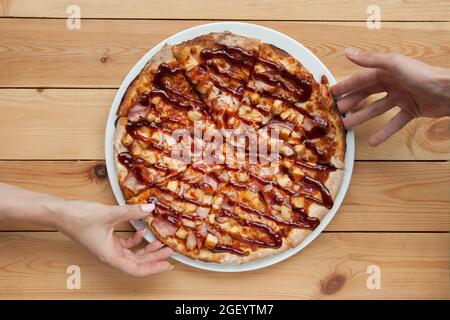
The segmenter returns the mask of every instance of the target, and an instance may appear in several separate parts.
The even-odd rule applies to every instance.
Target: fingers
[[[369,96],[373,94],[382,92],[385,90],[383,85],[380,83],[376,83],[360,90],[350,93],[346,95],[341,99],[337,103],[338,109],[343,113],[353,109],[355,107],[363,100]]]
[[[135,205],[127,205],[111,207],[111,223],[115,224],[123,222],[127,222],[131,220],[139,220],[144,218],[148,216],[155,208],[154,204],[150,203],[149,204]]]
[[[119,240],[123,246],[123,247],[127,248],[131,248],[134,247],[142,242],[143,239],[146,231],[146,229],[145,228],[135,232],[133,236],[127,239],[119,238]]]
[[[413,119],[412,115],[403,110],[401,110],[389,121],[387,125],[375,134],[369,139],[369,143],[372,147],[378,145],[386,140],[390,137],[395,133],[404,127],[407,123]]]
[[[350,116],[343,119],[344,126],[347,128],[352,128],[359,125],[364,122],[370,119],[380,115],[395,106],[395,98],[389,95],[376,101],[360,111],[351,114]]]
[[[173,266],[167,261],[145,262],[139,262],[129,259],[117,259],[111,265],[116,268],[132,276],[137,277],[142,277],[162,272],[172,270]]]
[[[102,260],[116,268],[133,276],[144,276],[172,269],[173,267],[170,263],[165,260],[175,253],[171,248],[167,247],[158,250],[156,248],[160,247],[161,242],[155,241],[146,247],[144,251],[139,250],[134,252],[125,247],[117,246],[113,254],[107,259]],[[140,230],[136,232],[134,236],[130,238],[126,244],[127,246],[132,247],[137,244],[139,239],[142,240],[144,232]],[[140,251],[143,254],[139,254]]]
[[[145,247],[136,251],[135,253],[138,255],[142,255],[144,254],[153,252],[161,248],[162,244],[159,240],[156,240],[149,244]]]
[[[394,64],[393,63],[393,55],[388,53],[370,52],[366,52],[360,51],[352,48],[348,48],[344,51],[347,58],[356,64],[364,67],[385,69],[388,70],[392,68]]]
[[[155,252],[147,253],[142,255],[138,255],[126,249],[124,251],[123,255],[118,259],[124,261],[119,263],[125,269],[124,271],[131,275],[136,276],[143,276],[152,274],[157,273],[163,271],[170,270],[174,267],[168,262],[164,260],[168,258],[173,255],[174,251],[170,247],[165,247],[165,248],[158,250]]]
[[[173,255],[174,251],[169,247],[165,247],[163,248],[158,250],[154,252],[146,253],[142,255],[136,255],[136,256],[141,263],[146,262],[154,262],[167,259],[168,258]]]
[[[363,70],[351,76],[351,77],[332,86],[332,91],[334,96],[341,96],[348,93],[358,90],[362,89],[378,82],[380,78],[381,74],[380,75],[380,70],[372,69],[367,70]]]

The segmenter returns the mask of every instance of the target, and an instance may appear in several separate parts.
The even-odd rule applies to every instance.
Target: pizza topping
[[[134,162],[133,157],[130,153],[126,152],[123,152],[119,154],[118,157],[119,162],[128,169],[132,168]]]
[[[167,237],[175,235],[176,232],[178,228],[174,224],[164,220],[158,217],[155,217],[152,222],[151,224],[154,229],[162,238],[167,238]]]
[[[198,121],[199,120],[203,117],[202,113],[201,113],[198,111],[189,111],[188,114],[189,119],[194,122],[194,121]]]
[[[158,68],[157,72],[156,72],[154,81],[155,89],[150,92],[150,96],[155,97],[155,96],[159,97],[171,105],[183,109],[188,110],[192,109],[199,110],[204,110],[204,104],[201,100],[194,98],[192,94],[191,95],[175,90],[172,86],[163,80],[168,76],[181,75],[184,80],[185,78],[185,73],[184,69],[178,67],[172,68],[167,64],[163,63]]]
[[[123,182],[123,186],[130,190],[135,194],[142,190],[146,188],[148,186],[144,183],[143,183],[136,177],[134,172],[130,172],[125,178]]]
[[[208,228],[206,223],[201,223],[197,228],[197,233],[200,237],[204,238],[207,237],[208,232]]]
[[[129,121],[133,122],[137,122],[141,120],[145,120],[150,110],[151,109],[147,106],[142,105],[141,103],[138,103],[132,107],[129,111],[128,116]]]
[[[129,147],[134,141],[134,140],[129,134],[125,134],[122,138],[121,140],[122,144],[126,147]]]
[[[301,102],[309,100],[312,91],[311,84],[307,79],[301,79],[287,71],[285,68],[274,62],[268,60],[261,57],[258,57],[257,63],[261,64],[269,69],[274,73],[275,77],[270,77],[263,73],[256,73],[253,75],[256,79],[264,82],[272,86],[279,87],[292,93],[294,97],[298,99],[299,102]]]
[[[185,228],[181,227],[177,230],[176,235],[177,237],[183,240],[186,239],[189,233]]]
[[[205,245],[208,249],[212,249],[215,248],[218,242],[218,238],[210,233],[208,233],[205,240]]]
[[[206,218],[207,217],[210,210],[210,208],[208,207],[199,207],[197,210],[197,215],[202,218]]]
[[[331,209],[333,205],[333,201],[329,191],[328,190],[320,181],[312,178],[308,176],[303,177],[303,182],[307,185],[317,190],[318,189],[321,195],[321,199],[320,200],[309,195],[306,195],[305,197],[319,204],[324,206],[329,209]]]
[[[182,219],[182,224],[186,227],[192,229],[194,229],[196,226],[196,224],[194,220],[186,219]]]
[[[320,223],[319,219],[315,217],[310,217],[303,208],[293,208],[293,213],[295,213],[295,222],[301,225],[305,226],[305,228],[315,229]]]
[[[216,50],[208,49],[203,49],[200,54],[200,57],[207,61],[211,59],[215,59],[220,58],[225,60],[232,65],[235,65],[250,69],[252,68],[254,60],[257,58],[257,54],[252,51],[247,51],[241,48],[237,47],[230,47],[222,46],[222,48]]]
[[[316,123],[312,120],[308,118],[304,118],[306,119],[303,122],[303,131],[307,139],[315,139],[323,137],[327,134],[327,128],[321,125],[316,125]]]
[[[194,233],[191,230],[188,234],[186,241],[186,246],[187,250],[192,250],[196,248],[197,248],[198,242],[198,240]]]
[[[336,167],[329,163],[326,163],[320,162],[316,165],[313,165],[306,162],[300,160],[296,160],[295,163],[296,164],[305,168],[313,170],[328,171],[336,171],[337,169]]]
[[[226,244],[218,243],[212,250],[212,252],[219,253],[230,253],[242,256],[245,256],[249,254],[249,253],[239,248],[231,246]]]
[[[225,196],[220,213],[221,215],[232,219],[242,226],[246,227],[257,228],[268,236],[270,240],[255,239],[239,237],[234,236],[237,240],[265,247],[271,247],[276,248],[280,247],[282,243],[282,239],[280,235],[272,230],[270,226],[256,221],[249,220],[245,220],[240,217],[234,213],[234,208],[237,204],[242,209],[249,211],[252,213],[260,211],[246,206],[241,203],[237,203],[230,198]]]

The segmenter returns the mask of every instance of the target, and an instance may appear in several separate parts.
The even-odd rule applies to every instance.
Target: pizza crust
[[[345,165],[344,162],[345,158],[346,144],[346,132],[343,124],[342,117],[332,94],[331,88],[325,76],[323,76],[321,80],[319,92],[321,93],[318,98],[318,101],[322,108],[328,112],[328,116],[331,120],[334,128],[336,129],[334,140],[333,138],[334,148],[334,152],[333,156],[329,162],[339,169],[343,169]]]
[[[192,70],[196,66],[197,66],[200,60],[200,53],[203,48],[218,49],[221,45],[224,46],[238,47],[250,51],[257,51],[260,44],[260,40],[245,37],[234,34],[230,32],[222,32],[218,33],[209,33],[209,34],[200,36],[173,46],[172,49],[173,54],[183,67],[188,71]]]

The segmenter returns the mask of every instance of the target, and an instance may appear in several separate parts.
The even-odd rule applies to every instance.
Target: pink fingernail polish
[[[150,204],[143,204],[141,205],[141,209],[142,211],[150,213],[150,212],[154,211],[155,207],[156,206],[152,203],[148,203]]]

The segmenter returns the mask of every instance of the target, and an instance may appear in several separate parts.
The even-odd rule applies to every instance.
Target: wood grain
[[[6,143],[0,143],[0,159],[64,159],[68,160],[81,159],[104,159],[104,137],[107,115],[115,94],[116,90],[110,89],[0,89],[0,135]],[[415,120],[385,143],[375,148],[371,147],[367,144],[368,138],[386,123],[393,113],[391,112],[372,120],[356,129],[356,160],[445,160],[450,159],[450,118],[444,118],[439,120],[421,119]]]
[[[67,199],[83,199],[115,204],[105,170],[103,149],[106,118],[117,88],[130,69],[150,48],[174,33],[214,20],[251,20],[284,33],[305,45],[323,61],[339,81],[359,70],[342,55],[346,47],[385,52],[401,52],[430,64],[450,68],[450,6],[448,1],[354,0],[335,1],[327,0],[231,0],[226,2],[217,0],[130,0],[126,1],[50,0],[0,0],[0,138],[0,181],[37,191],[54,194]],[[450,261],[450,160],[450,143],[450,119],[416,119],[378,148],[369,147],[366,142],[396,111],[392,110],[356,129],[356,159],[369,161],[356,162],[350,188],[338,213],[324,233],[300,253],[275,266],[243,274],[221,274],[201,271],[176,263],[172,272],[137,280],[102,264],[84,249],[54,230],[22,223],[0,222],[0,299],[47,298],[199,299],[249,299],[450,299],[449,265]],[[66,290],[66,268],[70,265],[81,266],[82,290]],[[68,30],[66,26],[67,7],[73,4],[81,6],[81,30]],[[369,30],[366,25],[368,5],[381,7],[381,30]],[[369,290],[366,285],[369,265],[381,267],[381,290]],[[128,223],[118,226],[120,236],[128,236],[132,228]]]
[[[365,21],[369,17],[368,8],[374,1],[354,1],[346,0],[337,2],[329,0],[312,1],[308,0],[260,0],[256,1],[246,0],[233,0],[224,2],[219,0],[179,0],[175,1],[159,0],[146,1],[142,0],[115,1],[111,0],[98,2],[86,0],[78,0],[76,4],[80,6],[82,18],[105,18],[150,19],[154,18],[163,19],[251,19],[274,20],[358,20]],[[449,20],[450,9],[447,1],[405,1],[379,0],[375,4],[380,8],[381,20],[404,20],[408,21],[419,20],[432,21]],[[69,15],[67,11],[68,6],[74,4],[71,0],[61,0],[57,1],[47,0],[36,1],[28,0],[0,1],[0,16],[11,17],[65,17]]]
[[[132,66],[152,47],[169,36],[186,28],[205,23],[197,21],[95,20],[83,21],[81,30],[67,30],[65,19],[0,19],[0,31],[2,39],[0,46],[0,67],[2,71],[0,87],[118,87]],[[398,51],[432,64],[450,68],[449,54],[450,22],[432,23],[384,23],[380,30],[369,30],[364,23],[339,23],[257,22],[259,24],[270,27],[286,34],[301,42],[315,53],[330,69],[339,80],[346,77],[358,69],[344,58],[343,52],[346,47],[354,47],[364,50],[388,52]]]
[[[194,269],[175,262],[175,269],[171,272],[140,279],[133,278],[103,265],[86,251],[59,233],[9,232],[0,234],[0,295],[2,299],[27,298],[111,298],[134,299],[222,299],[316,299],[320,298],[335,299],[418,299],[449,299],[449,282],[448,271],[450,243],[450,234],[429,234],[355,233],[323,234],[300,253],[277,265],[252,272],[228,274],[208,272]],[[66,290],[66,270],[69,265],[78,265],[81,270],[81,290]],[[381,289],[368,290],[366,283],[368,278],[367,267],[377,265],[381,271]]]
[[[0,154],[2,159],[104,159],[104,153],[103,142],[107,116],[115,92],[102,90],[25,90],[9,89],[5,91],[1,90],[0,107],[2,114],[0,121],[0,132],[3,141],[8,142],[0,144]]]
[[[363,162],[356,164],[350,187],[343,204],[338,213],[326,230],[332,231],[450,231],[450,175],[450,162],[412,163]],[[111,191],[103,162],[96,161],[0,161],[0,181],[37,191],[49,193],[68,199],[79,199],[99,201],[105,204],[115,204],[116,202]],[[22,223],[0,222],[0,230],[30,230],[43,228]],[[128,224],[120,225],[118,230],[132,230]]]

